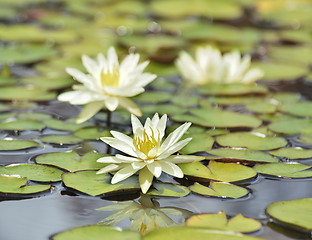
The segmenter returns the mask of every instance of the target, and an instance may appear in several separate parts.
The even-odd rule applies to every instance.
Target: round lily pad
[[[27,149],[37,147],[40,145],[37,142],[29,140],[7,139],[3,139],[5,140],[0,140],[0,151],[7,151],[18,150]]]
[[[262,134],[250,132],[234,132],[236,133],[232,133],[225,135],[217,136],[216,139],[217,143],[222,146],[237,147],[245,147],[249,149],[258,150],[267,150],[276,149],[284,146],[288,143],[287,142],[284,138],[274,137],[268,137]]]
[[[312,102],[308,101],[304,102],[299,102],[285,103],[280,106],[279,106],[278,110],[285,113],[291,114],[296,116],[305,117],[312,117]]]
[[[269,129],[273,131],[274,132],[281,133],[287,135],[295,135],[301,133],[308,133],[312,132],[312,120],[308,119],[292,119],[288,120],[284,120],[272,122],[273,123],[269,124]]]
[[[245,105],[246,110],[257,113],[264,113],[271,114],[275,112],[277,107],[276,106],[276,105],[269,102],[263,102],[263,101],[261,102],[249,103]]]
[[[265,240],[261,238],[245,235],[239,233],[235,233],[226,231],[211,230],[207,229],[192,227],[172,227],[170,228],[164,228],[155,230],[150,232],[143,236],[142,240],[165,240],[169,239],[173,240],[186,239],[200,239],[229,240]]]
[[[30,180],[41,182],[56,182],[61,180],[61,174],[64,172],[56,168],[50,166],[46,166],[35,164],[13,164],[3,167],[2,165],[0,168],[0,174],[13,175],[19,175],[23,177],[25,177]]]
[[[154,183],[153,183],[152,187],[147,193],[148,195],[155,196],[175,197],[183,197],[189,194],[190,192],[190,190],[186,187],[174,184],[168,183],[164,183],[156,182]]]
[[[286,226],[297,230],[302,231],[309,233],[312,231],[312,198],[304,198],[302,199],[298,199],[289,201],[285,201],[275,202],[269,205],[266,211],[268,215],[272,217],[275,221],[279,222]]]
[[[84,226],[75,228],[68,230],[65,231],[52,236],[52,240],[83,240],[87,239],[98,240],[108,239],[113,240],[140,240],[141,238],[140,233],[124,230],[119,229],[121,228],[110,227],[112,226],[92,225],[87,225],[89,226]]]
[[[306,165],[298,163],[270,163],[272,164],[256,165],[254,168],[254,170],[262,174],[271,175],[279,177],[288,178],[303,178],[312,177],[312,171],[310,170],[311,166]]]
[[[68,120],[64,121],[52,118],[48,118],[50,119],[47,119],[43,122],[45,123],[47,127],[58,130],[67,131],[73,131],[77,130],[82,127],[80,124],[77,124],[73,121],[75,120],[70,121]]]
[[[104,165],[105,164],[96,162],[96,160],[104,156],[105,156],[105,154],[101,154],[94,152],[90,152],[81,157],[75,152],[56,152],[54,153],[48,153],[40,155],[35,158],[35,162],[39,164],[43,164],[48,165],[55,166],[62,169],[72,172],[80,170],[97,170],[103,167]]]
[[[146,103],[158,103],[165,102],[169,101],[172,97],[172,94],[168,92],[152,91],[146,91],[148,92],[144,92],[144,94],[141,94],[137,96],[132,98],[133,100]]]
[[[42,122],[34,120],[15,120],[11,121],[5,122],[0,123],[0,129],[7,130],[15,131],[34,130],[41,130],[46,127],[45,126]]]
[[[239,164],[233,163],[225,163],[210,161],[208,166],[204,166],[202,163],[198,162],[179,164],[179,166],[185,175],[200,178],[201,181],[205,181],[212,180],[226,182],[236,182],[245,180],[250,179],[256,176],[257,172],[251,168]]]
[[[63,88],[70,87],[74,82],[75,81],[71,78],[62,77],[54,78],[50,78],[39,76],[37,77],[30,77],[21,79],[21,82],[25,84],[26,85],[32,85],[32,86],[48,90],[63,89]]]
[[[311,149],[293,148],[281,148],[281,149],[270,151],[270,155],[271,154],[275,156],[282,157],[289,159],[303,159],[312,158],[312,151]]]
[[[199,227],[207,228],[211,229],[226,230],[245,233],[252,232],[259,230],[261,227],[261,223],[254,219],[245,217],[241,214],[239,214],[235,216],[228,220],[225,213],[223,211],[216,214],[198,214],[193,216],[186,220],[186,226]]]
[[[48,92],[42,89],[38,88],[20,87],[15,86],[13,87],[4,87],[0,88],[0,100],[17,100],[42,101],[47,101],[52,100],[56,98],[56,93],[52,92]]]
[[[75,136],[69,135],[45,135],[40,138],[40,139],[42,142],[52,144],[66,145],[77,144],[79,143],[83,140],[80,138]]]
[[[94,196],[106,194],[110,194],[119,192],[134,191],[138,191],[140,188],[138,178],[134,176],[120,182],[116,184],[110,184],[111,176],[108,174],[96,174],[96,171],[79,171],[72,173],[64,173],[62,176],[62,180],[66,187],[71,188],[90,195]]]
[[[81,128],[75,131],[74,134],[76,136],[82,139],[95,140],[97,140],[101,138],[102,137],[109,137],[110,135],[109,131],[107,128],[95,127],[84,127],[86,128]]]
[[[195,185],[190,186],[190,190],[195,193],[206,196],[210,197],[211,196],[215,197],[228,198],[234,198],[234,199],[243,197],[249,193],[248,190],[242,187],[237,186],[233,184],[222,182],[217,182],[211,181],[209,187],[207,187],[198,183],[193,184]]]
[[[215,159],[227,161],[231,161],[244,162],[244,161],[249,162],[278,162],[278,159],[264,152],[254,150],[244,149],[223,148],[220,148],[216,149],[209,150],[208,153],[216,156],[217,157],[212,156],[212,157],[209,156],[206,158],[211,159]]]
[[[0,174],[0,193],[9,194],[20,194],[25,195],[38,193],[50,190],[51,189],[51,185],[37,185],[39,184],[33,185],[27,185],[27,178],[25,177],[14,176],[4,175]]]
[[[188,144],[179,151],[182,154],[189,154],[197,152],[206,151],[210,150],[212,148],[214,141],[214,139],[207,133],[199,133],[195,134],[186,134],[183,136],[183,140],[184,139],[191,137],[192,139]]]

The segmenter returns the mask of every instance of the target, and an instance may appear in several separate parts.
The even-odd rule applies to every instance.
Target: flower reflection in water
[[[178,224],[167,215],[177,216],[182,218],[182,222],[193,213],[184,209],[173,207],[160,207],[158,202],[154,199],[147,195],[141,195],[140,199],[136,201],[130,201],[116,202],[116,204],[103,207],[96,210],[103,211],[112,211],[116,210],[117,211],[102,220],[97,224],[104,225],[114,225],[122,220],[128,216],[130,220],[130,230],[139,232],[143,234],[155,229],[177,225]]]

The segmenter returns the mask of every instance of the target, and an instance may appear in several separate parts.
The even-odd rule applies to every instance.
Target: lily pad
[[[312,177],[312,171],[310,170],[311,166],[306,165],[298,163],[270,163],[272,164],[256,165],[253,169],[259,173],[269,175],[286,178],[303,178]]]
[[[35,162],[39,164],[49,165],[57,167],[72,172],[80,170],[97,170],[103,167],[104,165],[105,164],[96,162],[96,160],[104,156],[105,156],[105,154],[101,154],[94,152],[90,152],[81,157],[75,152],[56,152],[54,153],[48,153],[40,155],[35,158]]]
[[[245,105],[246,110],[256,113],[262,113],[271,114],[275,112],[277,107],[276,105],[269,102],[263,102],[263,101],[261,102],[249,103]]]
[[[186,134],[183,136],[183,140],[184,139],[191,137],[192,139],[188,144],[179,151],[182,154],[189,154],[197,152],[207,151],[211,149],[213,145],[214,141],[214,139],[207,133],[199,133],[195,134]]]
[[[246,149],[241,149],[223,148],[219,148],[217,149],[213,149],[207,152],[210,154],[217,156],[218,157],[211,157],[213,159],[218,159],[226,161],[240,161],[245,162],[243,161],[252,162],[278,162],[278,159],[274,157],[269,154],[259,151]],[[210,156],[207,157],[209,160]]]
[[[283,134],[288,135],[295,135],[301,133],[311,133],[312,131],[312,120],[308,119],[292,119],[290,120],[286,120],[271,122],[273,123],[269,124],[269,129],[274,132]]]
[[[275,137],[268,137],[262,134],[250,132],[234,132],[236,133],[231,133],[226,135],[222,135],[217,137],[216,138],[217,143],[222,146],[237,147],[245,147],[249,149],[258,150],[270,150],[279,148],[284,146],[287,145],[287,141],[283,138]]]
[[[75,131],[82,127],[82,125],[78,124],[75,123],[74,120],[70,121],[66,120],[67,121],[57,120],[59,119],[49,118],[51,119],[47,119],[43,122],[45,123],[47,127],[58,130],[67,131]]]
[[[145,113],[149,113],[153,114],[156,112],[162,115],[165,114],[170,114],[171,116],[177,114],[181,114],[187,111],[185,110],[187,109],[182,108],[179,106],[171,104],[154,104],[150,105],[144,105],[141,107],[141,111]]]
[[[15,120],[11,121],[5,122],[0,123],[0,129],[7,130],[15,131],[34,130],[41,130],[46,127],[45,126],[42,122],[34,120]]]
[[[22,113],[18,113],[17,118],[21,120],[30,120],[41,121],[52,118],[52,116],[51,115],[47,113],[37,112],[20,112]]]
[[[13,164],[3,167],[5,166],[0,166],[0,174],[13,175],[19,175],[33,181],[44,182],[56,182],[61,180],[61,174],[64,172],[56,168],[50,166],[46,166],[35,164]]]
[[[191,217],[186,221],[186,226],[199,227],[207,228],[211,229],[226,230],[237,232],[247,233],[256,231],[260,229],[261,227],[261,223],[254,219],[245,217],[241,214],[239,214],[235,216],[228,220],[225,213],[223,211],[216,214],[198,214]]]
[[[0,140],[0,151],[7,151],[18,150],[27,149],[37,147],[40,145],[37,142],[29,140],[8,139],[2,139],[4,140]]]
[[[52,92],[48,92],[42,89],[38,88],[20,87],[15,86],[13,87],[4,87],[0,88],[0,100],[16,100],[20,101],[24,100],[35,101],[48,101],[56,98],[56,93]]]
[[[55,78],[51,78],[39,76],[38,77],[34,77],[22,78],[21,81],[23,84],[30,85],[47,90],[51,90],[62,89],[68,87],[70,87],[74,82],[74,80],[70,78],[62,77]]]
[[[299,102],[285,103],[281,105],[278,109],[279,111],[297,116],[304,117],[312,117],[312,102],[308,101],[304,102]]]
[[[80,171],[72,173],[64,173],[62,176],[62,180],[66,187],[71,188],[90,195],[94,196],[106,194],[110,194],[119,192],[139,191],[140,188],[138,178],[134,176],[127,179],[116,184],[110,184],[111,176],[108,174],[96,174],[96,171]]]
[[[276,150],[270,151],[270,155],[271,154],[275,156],[282,157],[289,159],[303,159],[312,158],[312,150],[310,149],[305,149],[301,148],[297,147],[299,148],[283,148]]]
[[[81,128],[75,131],[74,134],[76,136],[82,139],[95,140],[97,140],[101,138],[102,137],[109,137],[110,135],[110,133],[108,129],[107,128],[95,127],[84,127],[86,128]]]
[[[168,92],[152,91],[148,91],[150,92],[145,92],[145,93],[138,96],[132,98],[133,100],[146,103],[158,103],[165,102],[169,101],[172,97],[172,94]]]
[[[190,190],[186,187],[179,185],[168,183],[164,183],[156,182],[152,185],[153,187],[146,193],[149,195],[156,196],[175,197],[183,197],[189,194],[190,192]]]
[[[304,199],[299,199],[288,201],[283,201],[271,203],[266,210],[267,214],[272,217],[275,221],[279,222],[286,226],[297,230],[306,232],[310,234],[312,230],[312,198],[302,198]]]
[[[216,162],[211,160],[208,166],[204,166],[202,163],[198,162],[179,164],[179,166],[185,175],[200,178],[201,181],[206,181],[211,180],[225,182],[236,182],[245,180],[250,179],[256,176],[257,172],[251,168],[239,164],[233,163],[226,163]]]
[[[191,227],[173,227],[169,228],[164,228],[155,230],[150,232],[143,236],[143,240],[160,240],[169,239],[173,240],[188,239],[199,239],[230,240],[265,240],[262,238],[260,238],[227,231],[222,231]]]
[[[211,181],[209,187],[207,187],[198,183],[193,184],[195,185],[190,186],[190,190],[195,193],[209,197],[211,196],[215,197],[228,198],[234,198],[234,199],[243,197],[249,193],[248,190],[242,187],[237,186],[233,184],[222,182],[217,182]]]
[[[61,134],[63,135],[45,135],[40,138],[41,141],[45,143],[53,144],[66,145],[77,144],[83,141],[82,140],[82,139],[78,137],[70,135],[65,135]]]
[[[52,185],[27,185],[27,179],[26,177],[12,176],[4,175],[0,174],[0,193],[9,194],[24,194],[22,195],[33,194],[38,193],[50,190],[51,186]]]
[[[98,240],[102,240],[103,238],[113,240],[139,240],[142,238],[141,237],[139,233],[125,230],[122,230],[119,228],[109,226],[95,225],[87,225],[89,226],[84,226],[71,229],[57,234],[52,237],[52,240],[83,240],[87,239]]]

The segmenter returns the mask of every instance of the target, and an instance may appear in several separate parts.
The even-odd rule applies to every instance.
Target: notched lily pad
[[[256,176],[257,172],[251,168],[239,164],[233,163],[225,163],[210,161],[208,166],[204,166],[202,163],[198,162],[179,164],[179,166],[185,175],[198,178],[202,181],[206,181],[211,180],[225,182],[236,182],[245,180],[250,179]]]
[[[26,177],[28,179],[33,181],[44,182],[56,182],[61,180],[61,174],[64,172],[56,168],[49,166],[45,166],[37,164],[13,164],[3,167],[5,166],[0,166],[0,174],[13,175],[18,175],[22,177]]]
[[[41,137],[40,140],[45,143],[61,145],[68,145],[77,144],[81,142],[83,140],[80,138],[75,136],[69,135],[45,135]]]
[[[34,194],[50,190],[52,186],[48,185],[27,185],[28,182],[26,177],[15,176],[5,175],[0,174],[0,194],[20,194],[25,195]]]
[[[62,180],[66,187],[79,191],[92,196],[111,194],[121,192],[138,191],[140,188],[138,178],[134,176],[127,179],[116,184],[110,184],[111,176],[108,174],[96,174],[96,171],[80,171],[72,173],[64,173],[62,176]]]
[[[95,161],[100,158],[105,156],[105,154],[102,154],[94,152],[90,152],[81,157],[75,152],[56,152],[54,153],[48,153],[40,155],[35,158],[35,162],[39,164],[49,165],[57,167],[72,172],[80,170],[97,170],[105,166],[103,163],[99,163]]]
[[[260,229],[261,227],[261,223],[254,219],[245,217],[241,214],[239,214],[233,217],[228,220],[225,213],[223,211],[216,214],[198,214],[193,216],[188,219],[187,218],[186,225],[188,226],[197,227],[201,227],[210,229],[227,230],[237,232],[247,233],[256,231]]]
[[[27,140],[11,139],[3,139],[5,140],[0,140],[0,151],[5,151],[20,150],[25,149],[34,148],[39,146],[39,143],[36,142],[31,140]]]
[[[248,190],[242,187],[236,186],[236,185],[224,182],[217,182],[211,181],[209,187],[207,187],[198,183],[193,184],[195,185],[190,186],[190,190],[195,193],[209,197],[211,196],[213,197],[230,198],[234,198],[234,199],[243,197],[249,193]]]
[[[289,159],[303,159],[312,158],[312,150],[310,149],[304,149],[297,147],[299,148],[282,148],[277,150],[271,151],[270,150],[270,154],[275,155],[273,156],[283,157]]]
[[[302,199],[298,199],[289,201],[285,201],[275,202],[269,205],[266,211],[268,215],[272,217],[275,221],[279,222],[288,227],[301,231],[306,232],[310,234],[312,230],[312,198],[304,198]]]
[[[0,129],[14,131],[34,130],[41,130],[46,127],[45,126],[42,122],[34,120],[15,120],[11,121],[5,122],[0,123]]]
[[[153,187],[146,193],[149,195],[155,196],[174,197],[183,197],[189,194],[190,192],[190,190],[186,187],[179,185],[168,183],[164,183],[156,182],[152,185]]]
[[[272,164],[256,165],[253,169],[259,173],[269,175],[286,178],[303,178],[312,177],[312,171],[310,170],[311,166],[306,165],[298,163],[270,163]]]

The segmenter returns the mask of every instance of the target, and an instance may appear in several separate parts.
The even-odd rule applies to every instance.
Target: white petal
[[[132,114],[131,117],[131,121],[132,125],[133,133],[136,133],[138,129],[142,132],[143,132],[143,126],[139,120],[136,116]]]
[[[166,173],[175,177],[182,178],[184,175],[181,169],[176,165],[170,162],[166,161],[159,161],[162,168],[162,171],[166,172]]]
[[[137,162],[142,162],[142,160],[137,158],[125,156],[120,154],[116,154],[116,155],[115,157],[122,162],[126,163]]]
[[[87,70],[93,77],[93,78],[97,79],[101,71],[101,69],[98,65],[96,61],[95,61],[89,57],[85,55],[82,56],[82,61],[84,66]]]
[[[157,126],[156,127],[159,131],[160,137],[159,135],[160,139],[162,139],[165,133],[166,126],[167,120],[167,114],[164,114],[158,122]]]
[[[164,160],[167,161],[169,161],[175,164],[186,163],[198,161],[204,160],[206,158],[202,156],[186,155],[173,155],[168,157]]]
[[[102,101],[98,101],[96,102],[92,102],[87,104],[83,109],[79,115],[76,121],[77,125],[78,124],[82,123],[88,120],[92,117],[98,112],[101,110],[104,105],[104,102]]]
[[[115,164],[111,164],[97,171],[96,174],[100,174],[107,173],[112,171],[116,171],[116,170],[120,169],[120,166]]]
[[[112,73],[114,68],[117,67],[119,67],[118,57],[114,48],[115,47],[110,47],[108,50],[107,56],[108,68],[109,72]]]
[[[115,131],[111,130],[113,131],[110,131],[111,135],[117,139],[121,140],[121,141],[125,142],[130,145],[134,144],[133,143],[133,139],[130,137],[120,132]]]
[[[118,98],[114,97],[109,97],[105,100],[105,104],[108,110],[111,111],[115,111],[118,106],[119,103]]]
[[[179,142],[174,144],[175,145],[172,145],[163,152],[156,158],[158,159],[163,159],[168,157],[174,153],[178,151],[184,147],[186,145],[192,140],[192,138],[188,138],[186,139],[185,139]]]
[[[110,137],[101,137],[103,138],[99,138],[107,144],[114,148],[131,156],[136,157],[138,157],[137,156],[133,149],[134,147],[133,145],[129,145],[129,144],[118,139]]]
[[[90,76],[87,75],[76,69],[72,68],[66,68],[66,72],[71,75],[74,79],[82,83],[88,88],[93,89],[94,83],[94,79]]]
[[[250,70],[244,75],[244,76],[242,80],[241,81],[241,82],[246,83],[252,83],[259,79],[261,79],[264,75],[264,73],[259,69],[255,68]]]
[[[97,162],[106,163],[121,163],[125,162],[120,159],[114,156],[107,156],[105,157],[104,157],[97,159]]]
[[[137,116],[142,116],[142,113],[139,107],[131,100],[130,99],[121,97],[120,99],[119,97],[119,102],[120,106],[132,114],[136,115]]]
[[[85,90],[72,91],[66,92],[59,95],[58,98],[59,101],[68,102],[69,102],[74,105],[81,105],[86,104],[90,102],[95,100],[93,94],[94,96],[94,93],[88,90],[84,89]]]
[[[134,169],[139,170],[146,166],[147,164],[143,161],[139,161],[137,162],[132,162],[131,164],[133,168]]]
[[[139,175],[139,181],[141,189],[144,195],[147,192],[151,185],[154,177],[149,170],[148,170],[146,166],[145,168],[141,169]]]
[[[158,164],[158,161],[154,161],[153,163],[149,164],[147,164],[147,167],[150,172],[157,178],[160,177],[162,170],[162,168],[159,162]]]
[[[114,184],[119,182],[131,176],[137,172],[137,169],[132,169],[134,168],[130,165],[127,166],[119,170],[113,177],[111,181],[112,184]]]

